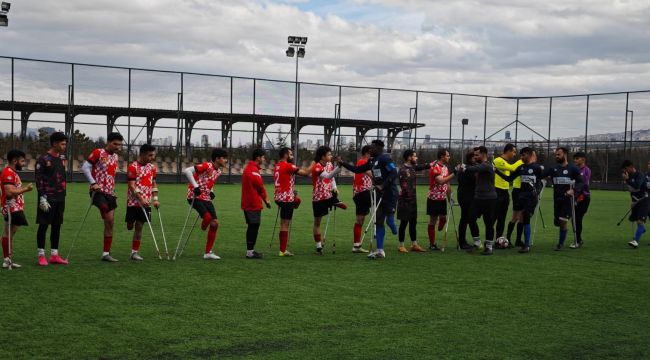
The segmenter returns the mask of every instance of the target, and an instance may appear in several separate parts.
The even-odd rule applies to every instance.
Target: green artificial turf
[[[202,259],[205,234],[197,227],[182,257],[175,262],[157,260],[147,231],[142,240],[143,263],[128,261],[131,237],[124,224],[125,186],[120,184],[113,255],[121,261],[113,264],[99,261],[102,248],[102,225],[97,209],[93,208],[73,251],[70,266],[36,266],[34,214],[37,202],[34,192],[26,196],[29,227],[20,230],[15,239],[15,258],[24,268],[0,273],[0,357],[4,359],[25,358],[181,358],[347,359],[352,358],[458,358],[475,359],[650,358],[647,336],[650,314],[646,301],[650,292],[648,234],[637,251],[627,248],[633,229],[628,222],[615,226],[630,204],[626,193],[594,191],[584,230],[585,247],[578,250],[552,251],[559,232],[552,225],[551,191],[546,191],[542,207],[547,229],[538,225],[536,242],[531,254],[522,255],[513,250],[499,250],[491,257],[455,251],[453,231],[446,252],[397,254],[397,236],[387,235],[387,259],[371,262],[362,255],[351,253],[354,207],[337,213],[337,254],[331,254],[332,240],[327,240],[325,257],[315,256],[311,230],[310,187],[298,187],[305,202],[296,212],[289,249],[297,255],[291,259],[277,257],[277,239],[269,252],[269,241],[277,209],[265,210],[257,248],[265,254],[263,261],[245,260],[245,224],[240,205],[240,185],[217,185],[215,202],[220,222],[215,252],[224,259],[213,263]],[[184,185],[160,185],[163,218],[170,248],[175,248],[187,210]],[[87,185],[70,184],[61,243],[61,252],[65,257],[88,204]],[[420,187],[418,240],[426,245],[425,187]],[[341,186],[341,198],[352,206],[350,186]],[[161,247],[159,228],[155,226]]]

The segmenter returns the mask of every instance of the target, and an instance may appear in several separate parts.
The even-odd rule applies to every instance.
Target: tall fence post
[[[550,156],[551,148],[551,133],[552,115],[553,97],[549,97],[549,105],[548,126],[547,147],[547,160]]]
[[[624,157],[627,152],[627,133],[628,123],[629,97],[629,93],[630,92],[626,93],[626,97],[625,116],[625,127],[623,135],[623,153]]]
[[[588,149],[588,129],[589,115],[590,97],[591,96],[587,95],[586,100],[587,100],[586,105],[585,128],[584,143],[584,152],[586,153]]]
[[[448,148],[451,153],[452,135],[452,124],[453,118],[452,120],[453,114],[453,94],[450,94],[450,100],[449,119],[449,133]]]
[[[483,139],[483,146],[487,145],[486,144],[486,138],[487,132],[486,134],[487,126],[487,114],[488,98],[486,95],[484,98],[484,113]]]

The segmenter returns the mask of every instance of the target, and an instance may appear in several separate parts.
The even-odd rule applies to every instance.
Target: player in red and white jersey
[[[19,227],[28,225],[24,212],[24,199],[23,194],[34,189],[31,183],[23,187],[21,180],[16,171],[21,171],[25,164],[25,153],[19,150],[9,150],[7,157],[8,165],[4,168],[0,174],[0,181],[2,194],[1,198],[2,212],[4,219],[4,230],[2,238],[3,264],[3,268],[18,268],[22,266],[12,261],[13,255],[13,245],[14,237]],[[11,243],[9,240],[10,230],[11,232]],[[9,218],[11,225],[11,229],[9,229]]]
[[[347,209],[347,205],[339,201],[337,195],[338,191],[336,185],[335,177],[341,170],[340,166],[335,167],[332,163],[332,154],[331,149],[327,146],[321,146],[316,150],[315,161],[311,171],[313,188],[312,197],[312,203],[314,218],[313,231],[313,235],[316,246],[316,250],[317,254],[322,255],[322,242],[320,226],[322,217],[328,214],[333,205],[342,209]]]
[[[279,150],[279,160],[274,167],[274,186],[275,188],[274,199],[278,207],[279,215],[281,220],[279,233],[280,247],[279,256],[293,256],[293,254],[287,250],[289,235],[289,230],[293,214],[293,210],[299,206],[301,201],[296,194],[295,187],[295,175],[303,176],[305,177],[310,175],[311,167],[306,169],[301,169],[292,163],[294,158],[293,152],[289,147],[284,147]]]
[[[130,164],[127,170],[127,179],[128,183],[127,198],[127,210],[125,218],[128,230],[134,229],[132,241],[131,260],[138,261],[144,260],[139,253],[143,226],[147,222],[147,218],[151,220],[151,204],[158,209],[160,205],[156,180],[157,170],[153,162],[156,156],[156,148],[148,144],[143,144],[139,150],[139,156],[137,160]],[[146,217],[142,209],[147,213]]]
[[[353,184],[353,199],[356,209],[356,220],[353,227],[353,253],[366,253],[369,252],[361,247],[362,228],[366,216],[370,213],[371,203],[371,193],[373,185],[371,170],[363,173],[355,174]],[[370,157],[370,145],[364,145],[361,150],[361,158],[357,161],[356,166],[361,166],[367,163],[367,162]]]
[[[449,172],[447,165],[450,159],[450,152],[446,149],[439,149],[436,161],[432,163],[429,172],[429,190],[427,196],[427,215],[429,215],[428,234],[430,244],[429,249],[433,251],[439,250],[436,243],[436,223],[438,223],[438,231],[442,230],[446,222],[447,208],[447,199],[451,191],[449,186],[449,182],[455,175]]]
[[[187,168],[183,171],[189,182],[187,196],[188,203],[192,205],[202,219],[201,226],[202,231],[208,229],[205,251],[203,258],[207,260],[220,260],[221,258],[212,251],[216,238],[217,231],[219,224],[217,217],[216,211],[212,202],[215,196],[212,189],[218,178],[222,173],[221,168],[225,167],[228,161],[228,154],[224,149],[216,148],[212,150],[211,158],[212,162],[204,162]]]
[[[106,147],[93,150],[82,166],[82,170],[86,178],[90,184],[92,202],[99,210],[104,222],[104,231],[103,252],[101,260],[109,262],[117,262],[117,259],[113,258],[110,253],[112,244],[114,220],[114,214],[117,207],[115,192],[115,176],[118,166],[118,153],[122,147],[124,139],[121,134],[114,132],[108,134]]]

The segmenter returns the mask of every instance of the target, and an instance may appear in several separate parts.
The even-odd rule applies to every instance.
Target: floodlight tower
[[[294,146],[294,159],[297,164],[298,162],[298,117],[299,107],[298,103],[299,99],[298,96],[299,89],[298,80],[299,58],[305,58],[305,49],[308,38],[299,36],[288,36],[288,47],[285,53],[287,57],[296,57],[296,62],[295,73],[296,77],[295,84],[295,107],[294,130],[292,135]]]
[[[11,4],[7,2],[2,2],[0,5],[0,27],[7,27],[8,25],[8,18],[7,13],[9,12]]]

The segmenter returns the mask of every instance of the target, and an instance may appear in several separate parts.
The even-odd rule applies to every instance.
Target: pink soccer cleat
[[[68,265],[68,261],[64,259],[58,255],[51,255],[49,261],[51,264],[55,264]]]
[[[39,255],[38,258],[38,264],[41,266],[48,266],[48,262],[45,257],[44,255]]]

